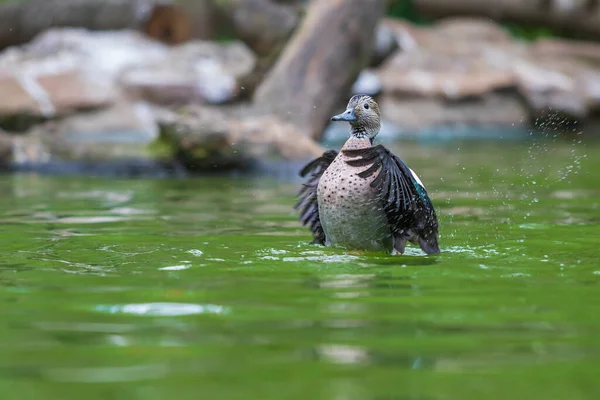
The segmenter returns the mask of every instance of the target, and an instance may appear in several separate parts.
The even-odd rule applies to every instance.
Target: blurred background
[[[600,6],[594,0],[540,1],[415,0],[329,1],[257,0],[188,1],[114,0],[20,0],[0,3],[0,161],[4,168],[48,170],[106,168],[123,173],[245,169],[265,160],[306,160],[322,152],[322,144],[337,143],[348,135],[346,126],[327,123],[330,116],[342,109],[352,93],[365,93],[375,96],[381,107],[383,122],[381,141],[407,138],[424,140],[522,138],[549,125],[565,134],[583,131],[591,135],[598,131],[600,87]]]

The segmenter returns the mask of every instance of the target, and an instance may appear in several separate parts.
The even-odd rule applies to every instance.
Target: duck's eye
[[[364,107],[365,109],[369,109],[369,105],[366,103],[365,102]]]

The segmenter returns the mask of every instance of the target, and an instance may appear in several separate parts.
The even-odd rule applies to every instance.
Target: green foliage
[[[429,24],[433,22],[433,19],[424,16],[418,12],[414,5],[413,0],[396,0],[392,1],[388,9],[387,15],[391,17],[400,18],[410,21],[416,24]]]
[[[519,25],[510,23],[504,23],[503,26],[511,33],[513,37],[525,40],[529,40],[531,41],[543,38],[562,36],[558,34],[558,33],[551,29],[546,27],[534,26]]]

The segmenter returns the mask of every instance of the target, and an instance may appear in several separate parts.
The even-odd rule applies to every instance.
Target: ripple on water
[[[95,190],[90,191],[80,192],[64,192],[58,193],[57,197],[61,198],[72,199],[98,199],[103,203],[110,206],[114,206],[128,202],[133,199],[134,191],[115,191]]]
[[[500,255],[499,251],[493,248],[485,248],[491,246],[481,247],[477,247],[466,245],[462,246],[453,246],[442,249],[442,253],[462,253],[479,258],[491,258],[489,257]]]
[[[226,314],[230,312],[229,308],[220,305],[206,304],[172,303],[141,303],[137,304],[113,305],[99,305],[95,307],[96,311],[112,314],[125,314],[149,316],[176,316],[202,314]]]
[[[84,382],[88,383],[111,382],[126,382],[161,378],[168,374],[168,366],[161,364],[153,365],[142,365],[122,367],[101,367],[91,368],[87,367],[69,368],[56,368],[45,370],[43,373],[47,379],[60,382]]]
[[[167,266],[165,267],[159,268],[159,270],[168,271],[175,271],[189,269],[191,265],[187,264],[182,264],[180,265]]]
[[[360,257],[351,255],[320,255],[322,256],[290,257],[285,257],[281,258],[281,261],[286,262],[316,261],[326,263],[346,263],[351,261],[355,261],[360,259]]]

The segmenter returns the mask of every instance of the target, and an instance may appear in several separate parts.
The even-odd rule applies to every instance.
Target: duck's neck
[[[372,143],[372,140],[368,138],[371,136],[370,134],[364,126],[360,125],[351,125],[351,129],[350,132],[351,137],[358,139],[364,139],[371,140]]]
[[[344,145],[342,149],[347,150],[356,149],[360,149],[372,147],[373,143],[373,138],[370,137],[369,133],[364,127],[360,126],[351,126],[350,137]]]
[[[370,139],[368,138],[359,138],[352,136],[345,142],[345,143],[342,148],[342,150],[350,150],[363,149],[372,147],[372,143]]]

